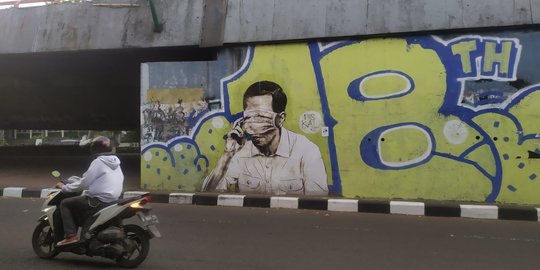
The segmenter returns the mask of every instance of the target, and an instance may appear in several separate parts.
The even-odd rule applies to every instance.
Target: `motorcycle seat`
[[[97,210],[97,211],[94,212],[93,216],[97,216],[106,209],[115,205],[124,205],[137,200],[149,194],[147,193],[144,194],[120,199],[119,199],[109,203],[104,203],[99,206]]]

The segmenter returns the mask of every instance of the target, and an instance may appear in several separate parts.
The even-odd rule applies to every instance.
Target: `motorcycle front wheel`
[[[117,260],[117,264],[122,267],[129,268],[133,268],[137,266],[144,261],[148,254],[150,246],[148,233],[142,228],[136,225],[129,224],[123,227],[126,235],[126,241],[130,249],[120,257]]]
[[[32,245],[33,249],[37,256],[43,259],[51,259],[58,255],[60,251],[54,248],[55,243],[54,234],[53,230],[48,221],[42,220],[36,227],[33,233],[32,238]]]

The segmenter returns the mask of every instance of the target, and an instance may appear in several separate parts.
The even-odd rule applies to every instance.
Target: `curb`
[[[457,217],[483,219],[533,221],[540,221],[540,208],[529,206],[499,205],[463,204],[448,202],[424,202],[354,199],[330,198],[292,197],[253,195],[197,193],[156,193],[141,191],[127,191],[122,194],[124,198],[150,193],[152,197],[152,202],[157,203],[184,204],[214,206],[247,207],[300,209],[346,212],[354,212],[409,215],[422,216],[449,217]],[[52,192],[59,190],[50,188],[42,189],[29,189],[22,187],[8,187],[0,189],[1,197],[30,198],[44,198]]]

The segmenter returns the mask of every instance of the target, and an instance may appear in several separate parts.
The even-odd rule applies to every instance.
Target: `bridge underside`
[[[140,128],[140,64],[148,62],[195,61],[208,61],[216,58],[215,50],[195,47],[163,47],[84,51],[31,53],[25,54],[0,54],[0,129],[43,129],[88,130],[136,130]]]

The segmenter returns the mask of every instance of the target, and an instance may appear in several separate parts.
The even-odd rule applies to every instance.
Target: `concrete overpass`
[[[32,8],[16,8],[0,10],[0,109],[0,129],[139,129],[140,63],[164,61],[206,61],[215,59],[215,48],[240,44],[293,41],[316,38],[329,40],[354,36],[393,35],[415,32],[451,32],[470,29],[531,26],[540,22],[540,0],[305,0],[130,0],[109,0],[67,4],[54,4]],[[155,10],[153,15],[150,4],[154,4]]]

